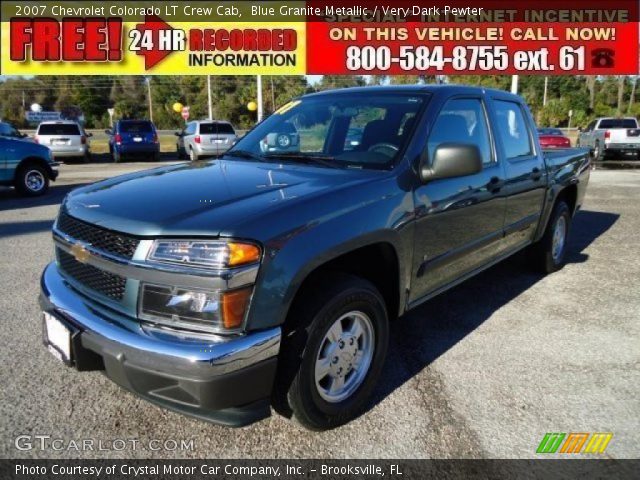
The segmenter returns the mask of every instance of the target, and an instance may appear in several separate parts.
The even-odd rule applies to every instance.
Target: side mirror
[[[472,175],[482,171],[482,159],[480,151],[477,145],[452,143],[443,143],[438,146],[433,154],[433,159],[430,166],[427,163],[427,157],[425,153],[420,165],[419,173],[422,181],[425,182],[436,179],[458,177]]]
[[[577,129],[579,133],[582,133],[583,132],[583,128],[582,127],[578,127],[578,129]]]
[[[91,133],[87,132],[86,135],[88,137],[93,137],[93,133]]]
[[[175,132],[174,135],[178,137],[182,137],[183,135],[183,133],[181,132]]]
[[[110,129],[106,129],[104,132],[108,135],[112,135],[113,133],[114,132]]]
[[[23,133],[19,133],[18,136],[20,138],[27,138],[28,136],[28,134]]]

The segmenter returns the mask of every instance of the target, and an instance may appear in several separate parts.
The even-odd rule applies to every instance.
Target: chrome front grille
[[[115,232],[93,225],[86,223],[71,216],[64,212],[61,212],[57,221],[57,229],[66,235],[76,240],[89,244],[94,248],[127,259],[132,258],[140,241],[139,239],[120,233]]]
[[[56,248],[56,252],[60,268],[64,273],[83,286],[117,301],[121,301],[124,295],[126,284],[126,278],[120,276],[80,262],[72,255],[64,251],[60,248]]]

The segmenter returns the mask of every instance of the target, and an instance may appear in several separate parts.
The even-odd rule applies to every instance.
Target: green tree
[[[144,76],[121,76],[116,78],[111,89],[110,99],[113,103],[116,118],[148,118],[148,108],[147,89]]]
[[[324,75],[319,85],[319,90],[323,90],[332,89],[352,87],[361,86],[365,86],[366,84],[364,77],[356,75]]]

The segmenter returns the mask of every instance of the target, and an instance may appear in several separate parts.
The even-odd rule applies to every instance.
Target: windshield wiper
[[[315,164],[325,166],[331,168],[342,168],[336,162],[335,157],[316,155],[310,155],[301,153],[289,152],[291,153],[284,152],[280,153],[268,153],[262,158],[271,158],[295,161],[301,161],[308,164]]]
[[[254,153],[247,150],[233,150],[225,152],[223,156],[228,156],[240,158],[256,160],[260,161],[264,161],[266,159],[262,156]]]

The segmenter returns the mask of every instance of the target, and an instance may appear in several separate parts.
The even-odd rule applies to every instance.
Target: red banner
[[[307,73],[314,74],[539,74],[552,75],[571,74],[602,75],[637,74],[639,70],[639,34],[636,2],[622,2],[602,8],[602,2],[572,2],[561,9],[551,7],[553,2],[539,0],[524,7],[505,9],[505,2],[482,2],[483,7],[421,7],[401,2],[385,5],[367,4],[361,7],[344,2],[338,10],[324,12],[324,17],[309,18],[307,29]]]

